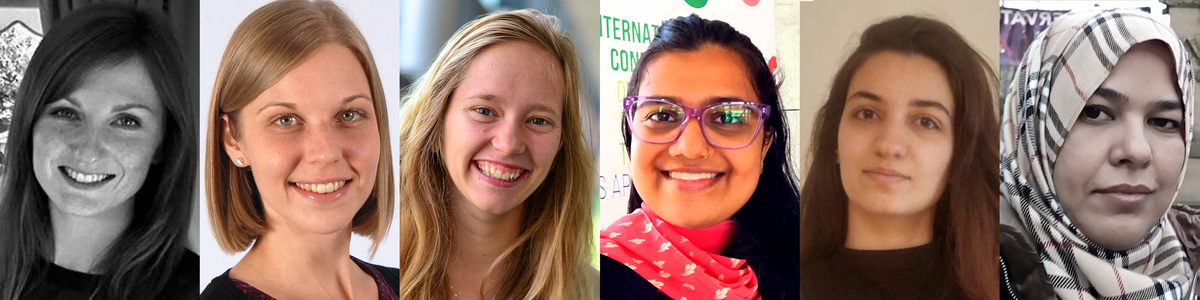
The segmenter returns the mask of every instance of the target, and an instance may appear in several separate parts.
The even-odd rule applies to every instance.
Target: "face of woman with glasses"
[[[944,189],[953,144],[952,123],[954,108],[953,94],[946,75],[937,62],[922,56],[885,51],[869,57],[852,77],[848,89],[846,102],[839,126],[837,155],[841,178],[849,201],[850,214],[902,217],[933,213],[934,205]]]
[[[540,186],[548,174],[560,145],[564,88],[561,70],[547,51],[525,42],[508,42],[487,47],[476,56],[467,69],[464,81],[452,94],[445,116],[442,157],[455,187],[452,196],[458,209],[465,209],[473,215],[479,214],[504,215],[518,207]]]
[[[674,225],[692,229],[706,228],[728,219],[746,203],[756,188],[765,155],[770,145],[766,129],[759,126],[764,120],[755,104],[741,105],[732,102],[759,102],[750,80],[748,69],[735,52],[718,46],[706,45],[694,51],[669,51],[648,62],[639,90],[640,97],[626,112],[633,136],[631,148],[633,181],[641,198],[662,218]],[[687,113],[690,108],[706,108],[694,115]]]

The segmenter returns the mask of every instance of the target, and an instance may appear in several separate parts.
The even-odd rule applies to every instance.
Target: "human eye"
[[[917,121],[918,125],[923,128],[933,130],[940,130],[941,127],[936,120],[930,117],[920,117]]]
[[[1146,122],[1160,131],[1170,133],[1175,133],[1179,131],[1180,122],[1173,120],[1165,118],[1151,118]]]
[[[273,119],[272,123],[284,127],[289,127],[296,124],[298,120],[297,120],[296,116],[289,114],[285,114],[277,116]]]
[[[481,115],[486,116],[494,116],[495,112],[490,109],[481,107],[477,108],[474,108],[473,111]]]
[[[47,114],[53,117],[66,120],[76,120],[80,119],[77,111],[71,108],[63,107],[57,107],[51,109]]]
[[[140,119],[134,116],[125,115],[114,120],[109,124],[119,127],[129,129],[134,129],[142,127],[142,123]]]
[[[1097,124],[1104,121],[1110,121],[1115,119],[1109,110],[1109,109],[1103,106],[1095,105],[1089,105],[1084,107],[1078,118],[1080,120],[1090,124]]]
[[[868,120],[877,118],[878,116],[877,112],[869,108],[861,108],[853,113],[852,116],[857,119],[864,120]]]
[[[350,109],[341,112],[338,117],[338,121],[349,122],[358,120],[362,118],[366,114],[360,110],[354,109]]]

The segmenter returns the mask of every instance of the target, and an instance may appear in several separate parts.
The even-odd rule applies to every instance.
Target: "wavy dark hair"
[[[882,52],[894,52],[925,57],[937,62],[946,73],[955,103],[953,122],[953,153],[947,175],[946,187],[936,203],[933,241],[943,262],[947,262],[961,296],[970,299],[994,299],[999,296],[997,258],[999,254],[996,237],[998,218],[999,176],[999,125],[996,114],[998,80],[989,63],[950,26],[934,19],[912,16],[900,16],[872,25],[865,30],[858,46],[839,70],[834,80],[827,100],[819,111],[815,120],[811,149],[812,163],[801,193],[801,264],[807,265],[827,259],[845,244],[847,232],[847,198],[836,161],[838,126],[844,110],[851,78],[870,57]]]
[[[779,98],[777,81],[760,51],[748,37],[723,21],[703,19],[694,14],[685,17],[676,17],[663,22],[647,50],[641,55],[628,85],[627,96],[637,96],[649,62],[662,55],[674,52],[694,51],[705,45],[719,46],[737,53],[748,68],[745,75],[753,87],[760,102],[770,106],[773,113],[766,120],[764,132],[773,140],[764,160],[763,169],[755,190],[747,203],[732,216],[739,223],[738,231],[721,255],[746,259],[758,278],[760,294],[765,300],[796,296],[798,292],[798,256],[799,195],[796,177],[789,161],[788,127]],[[643,201],[632,183],[628,211],[632,211],[640,207]],[[622,129],[627,155],[631,149],[631,135],[627,122],[622,118]]]
[[[65,96],[77,88],[88,71],[105,66],[115,65],[136,57],[142,60],[166,111],[163,138],[146,180],[135,195],[132,221],[102,256],[97,268],[103,272],[96,295],[108,299],[151,299],[162,293],[180,261],[188,251],[185,247],[197,182],[197,150],[196,123],[198,104],[193,85],[194,79],[186,69],[183,56],[166,20],[159,15],[124,5],[96,4],[82,9],[57,22],[44,38],[32,57],[18,92],[9,142],[0,207],[0,278],[0,299],[18,299],[31,285],[33,274],[44,273],[37,261],[54,253],[52,225],[49,214],[49,198],[36,179],[33,170],[33,126],[47,104]]]

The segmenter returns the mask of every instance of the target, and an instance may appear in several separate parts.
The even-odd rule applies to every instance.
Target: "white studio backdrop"
[[[627,213],[627,203],[632,182],[629,160],[621,133],[622,101],[626,94],[628,81],[642,52],[648,47],[659,25],[665,20],[694,13],[705,19],[724,21],[749,37],[762,53],[771,68],[776,68],[775,5],[774,0],[742,0],[738,1],[694,0],[606,0],[600,3],[600,54],[598,67],[600,76],[599,91],[599,154],[597,168],[597,187],[599,202],[597,232]]]
[[[383,86],[388,109],[392,149],[396,150],[398,115],[401,96],[399,82],[399,28],[400,2],[390,0],[363,1],[335,0],[354,22],[367,41],[373,55]],[[222,54],[234,30],[246,16],[256,9],[270,2],[263,0],[223,0],[219,1],[204,1],[201,5],[199,89],[200,93],[200,118],[203,122],[199,127],[201,163],[205,154],[207,122],[213,85]],[[216,241],[209,223],[204,198],[204,186],[201,182],[199,212],[199,253],[201,257],[200,286],[204,287],[213,279],[235,265],[243,256],[244,252],[231,255],[222,252]],[[367,262],[390,267],[398,267],[398,228],[399,212],[394,210],[392,225],[374,257],[369,256],[371,240],[356,235],[351,239],[350,254]],[[399,164],[393,152],[393,165]]]

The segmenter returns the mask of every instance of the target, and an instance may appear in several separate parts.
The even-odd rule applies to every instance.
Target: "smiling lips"
[[[59,166],[60,171],[76,182],[87,184],[92,184],[108,180],[114,178],[115,174],[97,173],[87,173],[65,166]]]
[[[673,172],[668,172],[668,176],[673,179],[682,180],[702,180],[715,178],[719,173],[697,173],[679,172],[675,172],[671,171]]]
[[[476,168],[485,175],[494,179],[506,182],[512,182],[517,180],[526,171],[522,169],[509,167],[500,164],[479,160],[481,161],[476,161]]]
[[[338,190],[346,184],[347,180],[342,180],[338,181],[334,181],[325,183],[310,184],[300,183],[293,183],[294,185],[303,190],[320,194],[324,194],[331,193]]]

